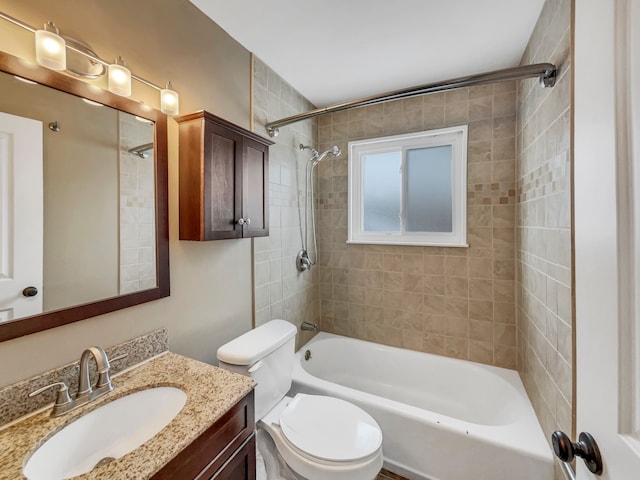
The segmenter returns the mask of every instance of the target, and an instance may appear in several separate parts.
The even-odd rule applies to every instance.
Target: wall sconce
[[[133,79],[150,87],[160,92],[161,111],[167,115],[177,115],[179,111],[179,95],[172,87],[170,81],[164,89],[153,83],[133,74],[126,66],[124,61],[119,56],[112,65],[101,59],[90,49],[74,45],[70,38],[68,43],[60,36],[58,30],[53,22],[49,22],[45,25],[43,30],[38,30],[27,24],[1,11],[0,18],[35,34],[36,52],[36,60],[38,64],[53,70],[67,70],[66,59],[66,49],[82,55],[91,61],[108,67],[108,90],[122,96],[131,96],[131,80]],[[99,73],[89,78],[97,78],[103,73]],[[89,75],[79,74],[87,77]]]
[[[65,40],[59,36],[57,27],[50,21],[45,24],[43,29],[35,31],[35,41],[36,59],[37,63],[47,68],[58,71],[66,69],[66,49]]]
[[[127,97],[131,95],[131,71],[127,68],[123,59],[119,56],[114,62],[115,63],[109,65],[108,70],[108,90],[118,95]]]
[[[167,84],[166,88],[160,91],[161,99],[161,111],[167,115],[177,115],[179,111],[179,96],[177,92],[172,89],[172,85],[170,81]]]

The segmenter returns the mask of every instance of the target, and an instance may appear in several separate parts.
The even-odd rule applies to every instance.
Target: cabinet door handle
[[[238,219],[237,222],[238,225],[244,225],[245,221],[242,217]]]
[[[238,219],[237,222],[238,225],[250,225],[251,221],[251,219],[249,218],[245,218],[247,219],[241,217],[241,218]]]
[[[245,220],[245,222],[248,226],[249,224],[250,226],[251,220],[248,216]]]

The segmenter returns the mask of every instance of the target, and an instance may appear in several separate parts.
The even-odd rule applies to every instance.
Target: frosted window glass
[[[453,227],[452,200],[453,187],[452,180],[452,145],[413,149],[407,150],[407,177],[406,181],[407,189],[407,231],[416,232],[452,232]]]
[[[363,218],[363,231],[372,231],[399,232],[401,227],[400,215],[402,196],[401,151],[367,155],[363,158],[363,198],[364,207]]]

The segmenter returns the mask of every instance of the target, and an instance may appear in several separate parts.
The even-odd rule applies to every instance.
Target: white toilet
[[[217,350],[217,357],[221,367],[253,378],[257,383],[255,390],[255,414],[258,428],[268,432],[280,455],[292,471],[309,480],[374,480],[382,466],[382,433],[374,418],[358,407],[341,399],[325,396],[299,394],[292,398],[285,395],[291,387],[295,345],[296,326],[284,320],[274,320],[254,329],[224,345]]]

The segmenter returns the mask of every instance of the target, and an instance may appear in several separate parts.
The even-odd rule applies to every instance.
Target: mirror
[[[169,295],[166,116],[157,111],[65,75],[32,65],[0,51],[0,235],[0,341],[73,322]]]

